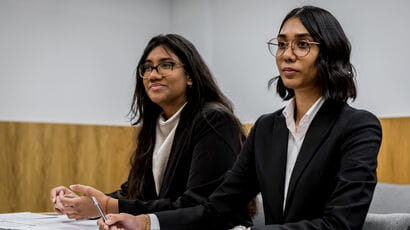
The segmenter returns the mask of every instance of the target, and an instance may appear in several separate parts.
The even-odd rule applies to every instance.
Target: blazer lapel
[[[261,149],[263,156],[261,164],[266,173],[263,177],[266,181],[262,182],[268,186],[267,192],[274,195],[267,195],[263,198],[269,199],[265,203],[271,204],[271,213],[267,214],[272,219],[272,223],[281,223],[284,221],[283,214],[284,191],[285,173],[286,169],[287,151],[288,136],[289,134],[284,117],[281,114],[274,117],[273,129],[271,124],[266,126],[266,133],[263,131],[263,137],[259,137],[259,140],[263,140],[263,146]]]
[[[291,176],[289,185],[288,192],[285,209],[285,215],[286,215],[289,203],[292,198],[294,192],[294,188],[299,178],[310,161],[317,151],[318,148],[327,136],[336,119],[340,109],[341,108],[340,103],[334,102],[327,100],[323,105],[318,112],[309,127],[302,145],[299,153]]]
[[[186,108],[184,108],[181,114],[180,120],[176,130],[167,165],[165,170],[160,191],[158,195],[160,197],[164,197],[168,192],[173,179],[174,179],[174,175],[180,158],[183,153],[185,144],[190,142],[190,135],[187,134],[190,121],[186,117]]]

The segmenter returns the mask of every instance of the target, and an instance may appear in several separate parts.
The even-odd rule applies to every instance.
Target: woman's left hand
[[[83,193],[83,196],[72,196],[68,195],[59,197],[60,201],[64,207],[64,212],[70,219],[74,219],[78,220],[96,217],[100,216],[96,207],[95,207],[90,198],[92,195],[96,198],[101,205],[102,205],[106,198],[105,194],[98,190],[89,186],[79,185],[71,185],[69,188],[75,191]]]

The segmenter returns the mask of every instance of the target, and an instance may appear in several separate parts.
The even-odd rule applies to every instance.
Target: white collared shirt
[[[304,115],[300,121],[297,128],[294,120],[295,100],[293,97],[285,108],[282,113],[284,116],[286,121],[286,125],[289,131],[288,140],[287,158],[286,167],[285,185],[284,192],[284,197],[283,210],[285,209],[286,201],[290,179],[294,167],[304,139],[307,131],[312,121],[324,102],[324,98],[320,97],[309,109]]]

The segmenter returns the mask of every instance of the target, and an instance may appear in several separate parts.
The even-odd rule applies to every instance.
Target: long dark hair
[[[321,8],[313,6],[302,6],[304,7],[294,9],[287,14],[280,27],[280,31],[287,20],[294,17],[298,18],[316,42],[319,42],[320,51],[316,63],[320,87],[322,96],[326,99],[331,99],[345,102],[350,98],[354,100],[357,94],[355,83],[355,70],[350,61],[351,47],[350,43],[337,19],[329,12]],[[295,94],[293,89],[287,88],[279,76],[272,78],[269,82],[269,88],[277,79],[277,93],[285,100],[292,98]]]
[[[131,158],[131,170],[128,182],[129,184],[127,197],[131,199],[144,199],[143,194],[144,185],[148,174],[152,167],[152,155],[155,143],[155,132],[157,119],[162,110],[160,106],[152,102],[145,91],[142,78],[137,76],[139,67],[144,64],[149,53],[156,47],[161,46],[173,53],[179,58],[187,75],[192,79],[192,86],[187,89],[187,103],[186,107],[189,107],[190,114],[196,114],[201,111],[206,102],[217,102],[233,115],[233,107],[231,103],[225,95],[221,91],[217,85],[208,67],[197,50],[192,43],[180,35],[174,34],[168,34],[166,35],[159,35],[152,38],[148,43],[137,65],[136,78],[136,84],[131,107],[130,112],[133,125],[140,124],[141,128],[137,138],[137,146]],[[239,129],[242,130],[239,120],[235,118]]]

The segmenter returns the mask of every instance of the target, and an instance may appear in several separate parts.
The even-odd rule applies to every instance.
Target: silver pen
[[[93,196],[90,197],[93,203],[96,207],[97,208],[100,215],[103,219],[105,223],[108,220],[103,211],[99,203],[95,197]]]

